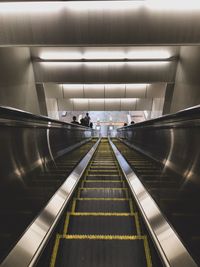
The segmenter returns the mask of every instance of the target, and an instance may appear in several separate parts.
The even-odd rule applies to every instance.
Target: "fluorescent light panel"
[[[167,60],[172,56],[169,51],[162,49],[151,49],[148,51],[147,49],[141,50],[143,49],[137,50],[139,49],[118,49],[114,48],[112,49],[108,48],[106,52],[104,48],[100,49],[101,48],[97,49],[92,48],[91,49],[87,49],[87,51],[83,52],[73,50],[69,51],[44,51],[40,53],[39,58],[42,60],[55,61],[64,60],[62,61],[69,60],[123,60],[157,60]],[[128,51],[123,51],[123,50],[127,50]],[[82,62],[77,62],[80,63]]]
[[[69,100],[79,103],[87,103],[89,101],[102,103],[100,102],[117,102],[121,101],[128,102],[134,102],[139,98],[72,98]]]
[[[104,61],[98,62],[57,62],[51,61],[45,62],[41,62],[39,63],[46,67],[69,67],[78,68],[82,66],[87,67],[97,68],[109,66],[125,67],[126,66],[134,67],[135,66],[140,67],[144,67],[144,66],[148,67],[155,66],[163,66],[167,65],[172,62],[170,61],[166,61],[167,60],[163,61],[126,61],[128,62],[124,61],[106,62],[102,62]]]
[[[126,84],[122,84],[118,83],[120,84],[62,84],[63,88],[63,89],[68,90],[79,90],[85,88],[90,88],[95,90],[96,89],[103,89],[118,88],[126,88],[126,87],[130,88],[134,90],[135,89],[143,89],[150,84],[144,83],[138,83],[130,84],[132,83]]]
[[[0,13],[6,13],[4,14],[15,13],[13,14],[20,13],[18,14],[24,13],[28,14],[37,13],[49,13],[49,12],[53,13],[67,11],[72,12],[76,12],[99,11],[116,11],[127,10],[127,12],[137,11],[142,8],[148,11],[148,10],[157,11],[155,10],[164,11],[188,11],[192,12],[196,11],[199,12],[200,8],[200,1],[198,0],[182,1],[184,0],[148,0],[144,1],[138,0],[140,1],[70,1],[66,2],[62,1],[50,2],[7,2],[0,3]]]
[[[125,10],[136,9],[140,8],[143,4],[143,1],[139,0],[140,1],[70,1],[64,2],[60,1],[50,2],[14,2],[0,3],[0,13],[7,13],[5,14],[12,13],[28,13],[30,14],[38,12],[43,13],[47,13],[51,12],[54,13],[60,11],[65,11],[84,12],[89,10],[92,11],[104,9],[105,10]]]

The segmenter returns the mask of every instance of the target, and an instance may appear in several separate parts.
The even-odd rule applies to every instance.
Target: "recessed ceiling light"
[[[41,60],[48,61],[63,61],[84,60],[89,61],[102,60],[100,61],[107,60],[142,60],[166,60],[171,58],[172,56],[170,52],[170,51],[163,49],[151,49],[147,50],[146,48],[138,50],[139,49],[127,49],[123,48],[116,50],[116,48],[110,49],[112,48],[107,48],[108,51],[105,51],[105,48],[93,49],[95,48],[87,48],[85,52],[74,51],[75,49],[72,51],[44,51],[40,53],[39,57]]]

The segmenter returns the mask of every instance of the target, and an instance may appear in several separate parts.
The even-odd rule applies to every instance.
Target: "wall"
[[[172,99],[174,91],[174,83],[169,83],[168,85],[167,83],[166,90],[166,91],[164,99],[163,112],[162,114],[165,115],[170,113],[171,106],[172,102]]]
[[[162,116],[163,112],[164,98],[154,98],[153,101],[151,113],[150,117],[151,119],[156,118]]]
[[[47,106],[46,102],[45,91],[44,84],[37,84],[36,82],[36,88],[38,97],[40,112],[41,115],[48,116]]]
[[[199,73],[200,65],[200,46],[189,46],[187,47],[181,47],[180,54],[180,61],[178,65],[176,77],[175,82],[174,92],[172,100],[171,108],[170,112],[172,113],[189,107],[194,106],[200,103],[200,77]]]
[[[21,48],[17,47],[13,48],[9,47],[10,48],[0,48],[0,105],[9,106],[31,112],[37,114],[41,113],[40,112],[36,90],[33,70],[31,61],[30,60],[30,52],[29,48]]]
[[[59,120],[59,115],[58,110],[57,99],[51,98],[47,98],[46,101],[47,110],[48,116],[49,117],[53,119],[55,119]]]

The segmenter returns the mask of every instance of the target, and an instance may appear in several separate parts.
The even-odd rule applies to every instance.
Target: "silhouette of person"
[[[84,119],[85,121],[86,126],[88,126],[88,128],[90,124],[90,120],[89,113],[86,113],[86,115]]]
[[[79,124],[77,120],[76,121],[76,116],[73,116],[73,121],[71,123],[75,124]]]
[[[85,122],[85,119],[83,117],[80,121],[80,124],[83,126],[87,126]]]

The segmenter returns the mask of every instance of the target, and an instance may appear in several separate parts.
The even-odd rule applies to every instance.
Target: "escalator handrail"
[[[53,233],[56,226],[59,221],[73,194],[80,180],[88,165],[98,146],[101,139],[99,138],[98,140],[75,168],[67,178],[61,186],[55,193],[44,208],[36,218],[27,229],[24,233],[20,239],[4,260],[1,265],[1,267],[28,267],[35,266],[42,252],[46,246],[49,240]]]
[[[132,130],[136,128],[145,128],[143,127],[153,128],[162,127],[160,128],[167,127],[171,128],[180,127],[184,127],[188,124],[190,126],[199,126],[200,120],[200,105],[198,105],[193,107],[178,111],[178,112],[161,116],[157,118],[150,119],[126,126],[117,129],[117,132]]]
[[[56,128],[62,128],[73,129],[83,131],[87,131],[94,132],[94,129],[78,124],[69,123],[61,120],[53,119],[49,117],[41,115],[37,115],[29,112],[14,108],[10,107],[2,106],[0,106],[0,125],[7,126],[12,126],[14,127],[19,126],[35,128],[35,127]]]
[[[129,185],[130,189],[139,209],[144,220],[146,226],[151,236],[157,250],[165,267],[197,267],[197,265],[171,225],[170,225],[165,217],[162,213],[158,206],[141,182],[128,163],[110,139],[109,141],[119,165]]]

